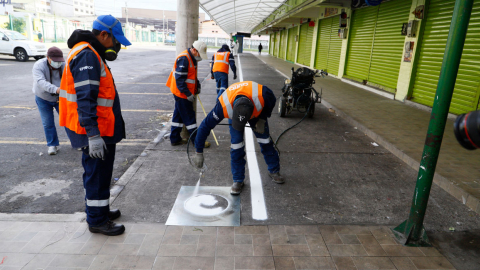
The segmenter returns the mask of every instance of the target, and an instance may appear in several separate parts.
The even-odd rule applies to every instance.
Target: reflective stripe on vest
[[[59,96],[67,99],[67,101],[74,102],[78,101],[77,100],[77,95],[75,94],[70,94],[65,90],[61,89],[60,92]],[[97,98],[97,106],[109,107],[113,107],[114,101],[114,100],[99,98]]]
[[[223,101],[227,110],[228,114],[228,115],[224,117],[229,118],[231,117],[229,116],[233,116],[233,109],[232,105],[229,100],[227,91],[225,91],[222,95]]]
[[[185,99],[187,99],[186,95],[184,94],[178,89],[176,80],[175,75],[179,75],[183,76],[187,75],[187,79],[185,79],[185,82],[189,91],[193,94],[195,94],[196,86],[197,71],[195,65],[194,67],[193,61],[188,52],[188,49],[178,55],[176,59],[172,70],[167,81],[166,86],[170,88],[171,92],[176,96]],[[178,59],[183,56],[187,57],[189,64],[188,72],[176,71]]]
[[[255,118],[259,116],[263,108],[264,103],[262,90],[263,86],[255,82],[249,81],[246,81],[233,84],[228,88],[224,91],[218,99],[222,106],[225,119],[226,118],[231,118],[233,115],[233,104],[237,96],[246,96],[251,100],[254,105],[254,110],[250,119]]]
[[[214,62],[215,63],[223,63],[228,65],[229,64],[227,60],[228,60],[229,53],[227,52],[225,52],[223,60],[222,59],[218,60],[217,57],[217,53],[215,53]]]
[[[257,111],[261,111],[262,109],[263,108],[259,99],[259,87],[258,83],[254,82],[252,82],[252,99],[255,105]]]
[[[214,61],[212,69],[213,72],[216,72],[229,73],[229,65],[228,61],[230,54],[230,52],[218,52],[214,54]]]

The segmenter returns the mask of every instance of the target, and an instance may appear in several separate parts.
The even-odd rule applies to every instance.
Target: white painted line
[[[267,213],[263,189],[262,182],[255,150],[254,140],[253,136],[255,136],[250,128],[246,128],[244,136],[246,143],[246,152],[249,171],[250,184],[251,192],[252,216],[253,220],[265,220],[268,218]],[[240,57],[240,54],[238,54],[239,72],[239,80],[244,81]]]

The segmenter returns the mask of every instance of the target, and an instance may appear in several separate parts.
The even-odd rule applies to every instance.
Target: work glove
[[[197,92],[196,93],[197,95],[201,93],[201,85],[200,82],[197,86]]]
[[[259,119],[256,124],[255,127],[255,132],[262,134],[264,134],[265,130],[265,126],[266,120],[260,119]]]
[[[200,169],[203,168],[204,162],[204,158],[203,153],[196,153],[195,157],[193,158],[193,162],[196,168]]]
[[[106,145],[103,139],[100,135],[95,135],[97,136],[90,137],[88,138],[89,142],[89,154],[91,158],[101,158],[103,161],[105,157],[105,153]]]
[[[237,75],[235,73],[234,75],[234,80],[238,79],[237,78]]]
[[[213,75],[212,74],[211,78],[213,81],[215,79]]]
[[[195,96],[193,94],[187,97],[188,102],[189,101],[193,103],[195,98]]]

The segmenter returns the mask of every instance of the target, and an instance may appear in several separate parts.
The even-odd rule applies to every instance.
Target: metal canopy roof
[[[239,32],[245,32],[250,33],[255,26],[256,26],[266,18],[274,11],[286,1],[282,0],[263,0],[265,1],[257,0],[199,0],[200,5],[209,16],[228,34]]]

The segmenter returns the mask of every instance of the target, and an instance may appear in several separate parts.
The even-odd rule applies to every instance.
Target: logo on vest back
[[[93,69],[93,66],[85,66],[78,69],[81,71],[83,71],[88,69],[89,70]]]
[[[242,122],[243,122],[243,121],[245,118],[245,116],[243,116],[239,115],[239,121]]]
[[[238,89],[239,88],[244,86],[248,86],[248,83],[243,83],[239,84],[233,85],[228,88],[229,91],[233,91]]]

